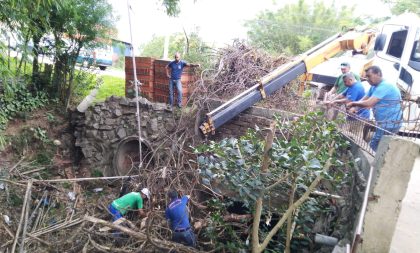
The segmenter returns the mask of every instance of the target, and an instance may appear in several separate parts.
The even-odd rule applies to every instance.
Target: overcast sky
[[[267,9],[274,10],[281,8],[285,3],[298,2],[291,0],[224,0],[181,0],[181,14],[176,18],[171,18],[167,17],[164,10],[160,5],[161,0],[128,0],[132,8],[131,16],[133,40],[136,50],[140,44],[148,41],[152,38],[153,34],[160,35],[164,35],[168,33],[183,32],[183,27],[188,33],[194,30],[194,27],[199,27],[200,35],[206,42],[218,45],[229,44],[235,38],[246,38],[246,31],[243,25],[245,20],[253,19],[259,12]],[[355,15],[368,15],[378,17],[390,15],[387,7],[379,0],[347,0],[346,5],[356,5],[356,11]],[[127,5],[127,0],[107,0],[113,5],[115,15],[119,15],[120,19],[117,24],[117,28],[119,32],[119,39],[125,41],[130,42],[130,38]],[[337,5],[343,1],[335,1]],[[323,0],[330,2],[332,0]]]

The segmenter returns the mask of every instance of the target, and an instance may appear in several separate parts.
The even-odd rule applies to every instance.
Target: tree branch
[[[256,252],[260,247],[259,242],[259,225],[261,217],[264,191],[257,199],[255,207],[255,212],[253,221],[252,234],[252,252]],[[273,121],[270,125],[270,130],[268,134],[267,133],[266,141],[264,149],[263,161],[262,162],[261,173],[263,173],[267,172],[269,166],[270,160],[269,151],[272,147],[276,125],[276,121]]]
[[[137,232],[123,226],[113,224],[113,223],[100,219],[91,216],[85,215],[84,220],[94,223],[95,223],[107,226],[120,231],[132,237],[142,241],[146,241],[147,239],[147,235],[141,232]],[[194,248],[188,247],[178,243],[162,240],[151,236],[150,240],[154,243],[161,246],[162,248],[171,249],[176,249],[177,251],[190,253],[197,252],[203,252]]]
[[[293,211],[299,207],[301,205],[309,198],[310,194],[317,186],[322,179],[323,178],[322,174],[328,171],[331,166],[331,158],[329,158],[324,166],[323,170],[322,171],[315,179],[311,184],[303,195],[291,206],[288,209],[283,215],[282,217],[275,226],[268,234],[261,245],[258,248],[255,252],[253,248],[253,253],[257,253],[261,252],[265,249],[272,238],[278,231],[282,226],[288,217],[292,215]],[[330,147],[329,153],[329,157],[331,157],[334,150],[334,146],[335,142],[334,141]]]

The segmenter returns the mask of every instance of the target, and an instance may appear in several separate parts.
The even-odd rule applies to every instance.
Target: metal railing
[[[399,101],[393,101],[383,107],[392,106],[399,102],[401,109],[390,113],[398,114],[399,120],[381,121],[382,122],[375,121],[374,117],[367,119],[358,116],[358,115],[348,112],[344,106],[335,105],[328,108],[324,107],[327,119],[337,121],[339,128],[343,135],[368,153],[373,156],[375,155],[375,150],[371,147],[372,138],[375,138],[375,133],[379,133],[382,135],[400,136],[406,138],[415,139],[420,137],[420,109],[419,105],[416,101],[403,100]],[[372,108],[370,113],[372,114]]]

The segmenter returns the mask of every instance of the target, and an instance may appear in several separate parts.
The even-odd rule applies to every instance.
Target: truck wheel
[[[99,66],[99,69],[103,71],[106,70],[106,66]]]

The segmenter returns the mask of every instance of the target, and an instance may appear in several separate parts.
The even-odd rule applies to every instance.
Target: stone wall
[[[98,103],[90,108],[83,114],[74,112],[72,122],[75,128],[76,147],[80,147],[86,161],[90,166],[92,170],[95,169],[102,171],[105,175],[116,175],[121,174],[113,163],[120,144],[126,140],[138,138],[138,132],[136,112],[136,104],[134,99],[111,97],[104,102]],[[175,125],[175,121],[174,114],[166,109],[166,105],[161,103],[152,103],[145,99],[140,97],[141,132],[142,142],[150,151],[154,151],[167,148],[171,144],[167,140],[167,136],[174,131]],[[164,154],[164,152],[155,152],[160,153]]]
[[[110,97],[104,102],[98,103],[91,107],[84,113],[73,113],[73,124],[75,128],[76,147],[80,148],[87,163],[93,171],[95,169],[102,171],[105,175],[116,175],[121,174],[116,167],[114,159],[119,147],[125,140],[134,139],[138,136],[135,100],[126,98]],[[156,151],[157,146],[163,149],[170,147],[170,141],[164,145],[161,145],[167,141],[167,136],[175,131],[174,129],[177,124],[177,114],[167,109],[167,105],[162,103],[153,103],[144,98],[140,98],[141,130],[142,138],[144,142],[152,151]],[[238,137],[244,134],[248,128],[255,128],[256,125],[261,128],[268,127],[275,113],[286,115],[286,113],[282,111],[258,107],[252,107],[230,121],[218,129],[214,135],[208,137],[215,140],[227,137]],[[221,102],[214,101],[211,105],[215,108]],[[294,117],[289,115],[286,117]]]

